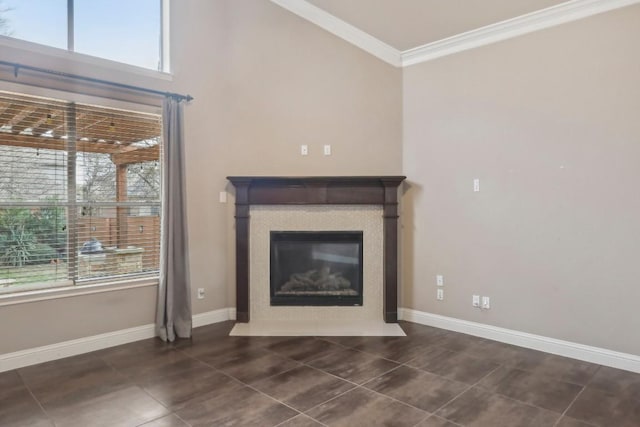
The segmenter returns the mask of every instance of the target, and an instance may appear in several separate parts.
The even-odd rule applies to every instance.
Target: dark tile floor
[[[409,337],[228,337],[232,321],[195,329],[193,339],[170,344],[153,339],[29,367],[0,374],[0,426],[143,426],[152,427],[197,426],[270,426],[293,427],[320,426],[517,427],[640,427],[640,375],[415,324],[401,323]]]

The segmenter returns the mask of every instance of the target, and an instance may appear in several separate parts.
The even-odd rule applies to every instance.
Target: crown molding
[[[572,0],[567,2],[483,27],[430,43],[411,49],[402,52],[402,67],[409,66],[467,50],[512,38],[525,34],[581,19],[587,17],[627,6],[640,3],[640,0]]]
[[[272,2],[293,13],[311,22],[338,37],[354,45],[376,57],[394,66],[399,67],[402,65],[401,52],[367,33],[344,21],[311,4],[304,0],[271,0]]]
[[[573,0],[463,33],[407,50],[401,51],[390,46],[367,33],[313,5],[304,0],[271,0],[272,2],[301,17],[390,64],[397,67],[405,67],[429,61],[438,58],[512,38],[536,31],[581,19],[601,13],[640,3],[640,0]]]

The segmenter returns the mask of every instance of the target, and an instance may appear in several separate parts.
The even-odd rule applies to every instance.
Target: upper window
[[[0,34],[6,36],[133,65],[160,71],[164,70],[162,62],[162,0],[0,0]]]

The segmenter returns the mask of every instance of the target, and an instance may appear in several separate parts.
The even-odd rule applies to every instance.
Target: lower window
[[[161,194],[161,119],[159,115],[77,103],[65,100],[35,97],[0,91],[0,293],[82,283],[90,281],[109,281],[134,275],[156,275],[159,268]]]

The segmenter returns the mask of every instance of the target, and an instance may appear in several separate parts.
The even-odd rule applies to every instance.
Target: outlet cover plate
[[[480,306],[480,296],[478,295],[473,295],[472,298],[472,306],[475,307],[479,308]]]
[[[490,297],[484,296],[482,298],[482,308],[485,309],[489,309],[491,308],[490,301]]]

